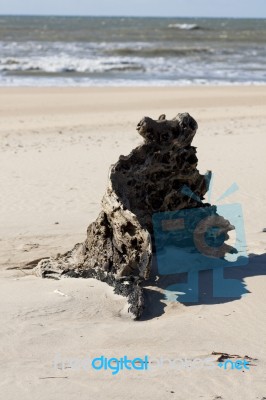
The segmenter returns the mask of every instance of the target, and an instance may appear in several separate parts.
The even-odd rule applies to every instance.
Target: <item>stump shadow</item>
[[[251,293],[246,284],[244,279],[248,277],[266,275],[266,253],[259,255],[251,253],[248,257],[247,264],[243,266],[228,267],[220,269],[220,280],[217,280],[217,269],[212,270],[196,271],[198,276],[197,301],[185,301],[188,290],[190,290],[188,282],[188,272],[168,275],[159,275],[156,259],[156,254],[153,258],[152,272],[149,280],[145,282],[144,289],[145,305],[145,309],[140,320],[143,321],[157,318],[164,314],[167,305],[166,300],[176,301],[187,306],[220,304],[230,302],[241,299],[242,297]],[[228,295],[224,295],[214,296],[215,290],[219,292],[219,287],[230,284],[228,292]],[[176,287],[183,287],[182,295],[177,295]],[[216,274],[216,284],[214,284],[214,274]]]

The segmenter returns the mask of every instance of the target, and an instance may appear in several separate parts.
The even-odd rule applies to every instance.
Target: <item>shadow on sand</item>
[[[155,256],[152,269],[153,272],[150,278],[146,283],[144,287],[144,293],[146,306],[140,321],[153,319],[162,315],[166,306],[165,301],[177,301],[188,306],[208,304],[218,304],[230,302],[241,299],[244,295],[248,295],[250,292],[247,287],[244,279],[248,277],[266,275],[266,253],[260,255],[250,254],[245,266],[240,266],[212,269],[201,271],[196,271],[194,273],[181,273],[169,275],[159,275]],[[192,283],[197,283],[197,289],[189,284],[189,276],[192,277]],[[190,301],[193,290],[196,291],[193,302]],[[191,296],[187,297],[188,293]]]

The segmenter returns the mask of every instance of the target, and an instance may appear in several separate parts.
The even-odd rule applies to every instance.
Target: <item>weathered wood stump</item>
[[[208,189],[205,177],[198,172],[197,167],[196,147],[190,146],[197,129],[197,123],[188,113],[184,113],[171,120],[166,120],[163,114],[157,121],[147,117],[143,118],[137,126],[138,133],[144,138],[144,143],[135,149],[127,156],[120,156],[118,162],[111,167],[107,189],[102,200],[102,209],[97,219],[87,228],[87,237],[84,243],[78,244],[70,251],[63,255],[59,255],[55,258],[44,259],[39,262],[35,270],[38,275],[43,277],[58,278],[65,276],[86,278],[93,277],[114,286],[115,292],[128,297],[129,309],[137,319],[141,316],[144,305],[142,282],[149,277],[153,250],[154,252],[152,216],[156,212],[173,211],[187,208],[202,207],[204,196]],[[182,189],[184,186],[188,187],[196,196],[186,195]],[[225,219],[225,232],[233,228]]]

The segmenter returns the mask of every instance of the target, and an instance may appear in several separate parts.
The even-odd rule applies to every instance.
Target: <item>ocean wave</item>
[[[197,30],[202,29],[199,25],[195,24],[181,23],[183,24],[177,23],[175,24],[170,24],[169,23],[168,28],[184,30]]]
[[[106,49],[105,52],[107,54],[121,56],[147,57],[180,57],[191,56],[199,54],[208,54],[212,53],[212,50],[208,48],[191,47],[177,48],[171,48],[163,47],[159,48],[151,47],[136,48],[130,47],[126,47],[122,48],[118,48]]]
[[[86,79],[115,80],[119,78],[126,80],[134,79],[136,83],[142,80],[153,81],[179,82],[186,80],[195,82],[195,78],[212,82],[221,80],[231,82],[237,81],[241,83],[247,81],[262,82],[266,81],[265,65],[266,55],[264,46],[251,47],[247,44],[239,46],[229,46],[225,47],[219,43],[193,41],[189,42],[171,41],[166,40],[155,42],[140,42],[136,41],[124,42],[76,43],[20,43],[14,43],[11,47],[0,41],[0,86],[5,80],[21,82],[32,78],[36,83],[45,79],[58,80],[66,79],[67,83]]]
[[[3,87],[16,87],[20,86],[29,87],[105,87],[171,87],[200,86],[238,86],[240,83],[238,80],[233,81],[209,79],[210,78],[200,79],[178,79],[174,80],[164,79],[123,79],[115,78],[115,79],[76,77],[68,76],[70,77],[55,77],[41,76],[36,79],[35,77],[21,76],[8,76],[2,77],[0,76],[0,85]],[[257,86],[266,85],[266,79],[259,81],[250,80],[241,82],[241,85],[247,86]]]
[[[12,74],[20,74],[20,75],[32,73],[37,74],[56,74],[67,73],[86,74],[101,73],[116,72],[145,71],[145,67],[143,63],[135,62],[132,60],[126,60],[116,57],[100,57],[92,59],[81,59],[64,56],[54,56],[50,57],[41,57],[29,58],[23,57],[15,59],[0,59],[0,72]]]

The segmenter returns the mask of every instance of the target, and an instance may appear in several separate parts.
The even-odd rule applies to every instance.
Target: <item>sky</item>
[[[161,16],[184,17],[221,17],[266,18],[266,0],[0,0],[0,14],[31,15],[80,15],[125,16]]]

